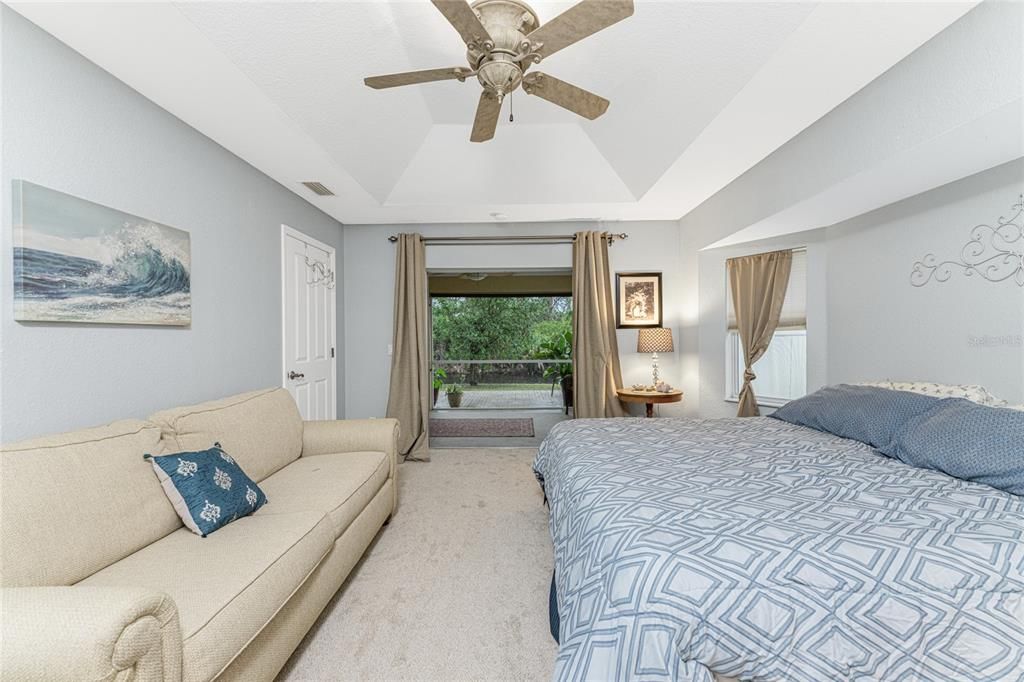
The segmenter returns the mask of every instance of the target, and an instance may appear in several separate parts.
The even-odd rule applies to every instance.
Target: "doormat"
[[[430,419],[430,436],[441,437],[531,437],[535,435],[533,418],[512,418],[508,419],[494,418],[458,418],[456,419]]]

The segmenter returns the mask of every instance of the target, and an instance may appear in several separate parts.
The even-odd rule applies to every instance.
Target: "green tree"
[[[571,297],[536,297],[437,297],[432,299],[432,329],[434,361],[440,364],[469,360],[522,360],[534,358],[538,348],[558,338],[571,328]],[[498,382],[512,380],[527,368],[523,366],[508,365],[498,366],[470,364],[462,367],[448,365],[450,379],[462,381],[472,385],[485,380],[485,375]],[[536,371],[540,379],[540,369],[535,367],[531,371]]]
[[[435,297],[432,302],[434,351],[436,360],[480,360],[484,359],[517,360],[530,357],[539,343],[555,336],[566,327],[571,303],[567,297]]]
[[[571,313],[566,313],[557,319],[543,320],[538,322],[533,325],[530,331],[530,357],[535,356],[536,352],[544,346],[550,344],[563,337],[567,332],[571,332],[572,322]]]

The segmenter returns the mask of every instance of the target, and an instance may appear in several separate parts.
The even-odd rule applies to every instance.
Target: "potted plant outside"
[[[546,365],[543,377],[552,381],[552,393],[556,384],[561,386],[565,414],[568,414],[568,410],[573,404],[572,330],[567,330],[550,340],[540,344],[535,354],[536,359],[555,360],[564,361]]]
[[[566,415],[568,415],[569,409],[574,406],[574,393],[573,380],[574,380],[570,365],[569,372],[560,378],[559,381],[561,387],[563,400],[564,411]]]
[[[456,408],[460,407],[463,394],[463,388],[458,384],[449,384],[446,389],[446,397],[449,407]]]
[[[447,372],[442,368],[438,367],[433,370],[432,374],[433,404],[436,405],[440,390],[443,387],[444,381],[447,377]]]

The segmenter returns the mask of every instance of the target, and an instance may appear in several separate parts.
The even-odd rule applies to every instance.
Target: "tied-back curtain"
[[[730,259],[727,262],[729,279],[737,328],[743,349],[745,368],[742,388],[739,395],[738,417],[756,416],[760,414],[751,383],[757,378],[751,367],[762,357],[768,348],[778,325],[789,280],[792,263],[792,251],[780,251]]]
[[[595,231],[576,232],[573,247],[573,309],[574,408],[576,417],[622,417],[626,413],[615,392],[622,382],[617,342],[609,263],[607,233]]]
[[[428,344],[428,283],[425,262],[425,248],[420,234],[400,234],[397,244],[393,334],[393,350],[387,410],[387,416],[398,419],[400,426],[398,448],[407,460],[429,461],[428,431],[432,389],[429,379],[430,355]]]

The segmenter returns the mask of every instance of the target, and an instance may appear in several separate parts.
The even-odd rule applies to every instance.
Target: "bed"
[[[827,680],[1024,680],[1024,498],[887,458],[865,444],[770,418],[741,419],[583,419],[557,424],[541,446],[534,467],[550,506],[560,640],[554,680],[672,680],[708,682],[718,678],[820,682]]]

